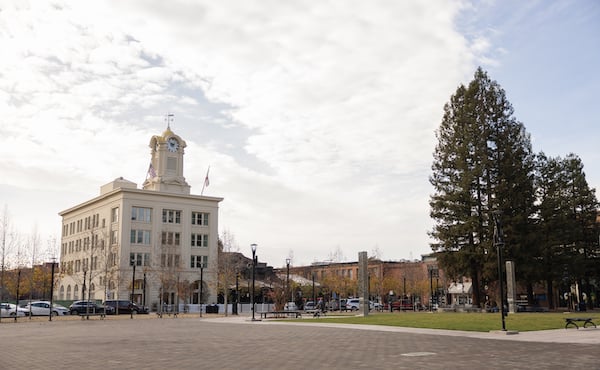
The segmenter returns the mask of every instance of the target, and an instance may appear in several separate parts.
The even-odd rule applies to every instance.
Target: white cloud
[[[3,184],[28,188],[35,184],[35,169],[44,168],[52,172],[43,187],[96,188],[118,176],[140,183],[149,159],[147,145],[149,138],[164,128],[162,115],[176,107],[175,131],[187,140],[186,175],[195,192],[199,192],[207,165],[212,165],[209,195],[224,196],[221,225],[234,233],[242,245],[259,242],[265,257],[283,260],[291,248],[300,263],[322,258],[339,245],[352,260],[358,251],[379,246],[385,258],[406,258],[412,250],[415,257],[428,251],[426,233],[429,223],[427,216],[428,175],[435,130],[441,118],[442,107],[459,82],[472,73],[473,48],[454,29],[453,19],[461,4],[454,2],[291,2],[271,1],[219,2],[92,2],[65,1],[16,11],[6,8],[0,14],[1,46],[16,51],[0,63],[0,113],[15,124],[0,126],[0,133],[15,136],[13,143],[0,148],[0,155],[7,159],[0,169],[15,175],[4,177]],[[123,162],[123,153],[131,153],[131,158]],[[211,117],[208,123],[198,117]]]

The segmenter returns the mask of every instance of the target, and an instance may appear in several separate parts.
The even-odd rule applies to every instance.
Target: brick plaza
[[[0,326],[0,369],[214,369],[440,369],[489,368],[529,369],[533,368],[556,369],[599,368],[600,329],[582,330],[548,331],[544,333],[524,333],[512,336],[497,336],[487,333],[451,333],[433,330],[302,323],[302,319],[293,323],[269,321],[253,322],[246,316],[223,318],[188,316],[158,318],[154,315],[130,317],[126,316],[81,320],[77,318],[56,318],[50,323],[47,318],[21,319],[17,324],[8,319],[2,319]],[[551,336],[561,337],[561,343],[549,341]]]

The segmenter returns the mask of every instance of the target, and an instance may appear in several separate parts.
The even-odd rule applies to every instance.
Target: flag
[[[147,174],[147,179],[150,178],[155,178],[157,175],[155,170],[152,164],[153,163],[150,163],[149,168]]]
[[[209,177],[210,165],[207,170],[207,171],[203,185],[201,193],[201,195],[203,195],[204,189],[209,186]]]

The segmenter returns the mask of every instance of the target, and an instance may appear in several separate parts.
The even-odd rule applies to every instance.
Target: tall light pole
[[[143,301],[142,303],[143,307],[146,307],[146,289],[147,281],[146,274],[146,270],[144,267],[143,280]]]
[[[252,314],[252,321],[255,321],[255,272],[257,259],[256,258],[256,254],[257,244],[251,244],[252,256],[252,294],[251,298]]]
[[[504,246],[502,226],[500,217],[501,213],[497,210],[493,215],[495,225],[494,234],[494,241],[496,245],[497,256],[498,272],[499,285],[500,293],[500,308],[502,324],[502,331],[506,331],[505,321],[504,298],[504,293],[502,267],[502,250]]]
[[[54,275],[55,269],[56,258],[52,257],[51,273],[51,277],[50,296],[50,304],[49,321],[52,321],[52,317],[53,299],[54,279]]]
[[[20,265],[18,270],[17,277],[17,284],[16,293],[15,312],[14,321],[17,322],[18,313],[17,311],[19,304],[19,292],[20,282],[21,272]],[[29,304],[29,313],[30,319],[32,315],[31,312],[31,304]]]
[[[86,289],[86,283],[87,269],[84,269],[83,274],[82,296],[83,301],[84,300],[86,299],[85,295]],[[86,319],[89,320],[89,308],[90,310],[89,303],[89,299],[88,302],[86,304]]]
[[[239,280],[240,274],[238,273],[240,272],[236,273],[236,285],[235,294],[234,305],[232,306],[233,310],[232,309],[234,315],[238,315],[239,294]]]
[[[313,302],[316,306],[315,286],[315,274],[313,270],[312,275],[312,292]]]
[[[131,263],[133,267],[132,278],[131,298],[131,302],[135,301],[134,300],[135,279],[136,262],[134,257],[131,258]],[[133,314],[134,310],[132,309],[131,308],[130,314],[130,318],[133,319]]]
[[[291,262],[290,258],[287,258],[286,261],[287,271],[286,286],[287,296],[290,297],[290,301],[289,302],[293,301],[291,293],[289,281],[290,269],[290,262]]]
[[[433,301],[433,287],[432,283],[433,271],[433,266],[429,265],[428,268],[429,272],[430,284],[430,300],[429,309],[430,313],[432,311]]]
[[[203,272],[204,264],[202,261],[200,268],[200,280],[199,295],[200,313],[200,317],[202,317],[202,305],[203,287]]]

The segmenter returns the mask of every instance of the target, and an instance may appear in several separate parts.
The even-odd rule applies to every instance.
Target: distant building
[[[438,266],[435,257],[424,255],[421,261],[383,261],[376,259],[368,260],[369,294],[371,299],[387,303],[392,292],[391,299],[395,300],[401,297],[416,298],[425,303],[432,294],[437,297],[444,297],[449,283],[443,272]],[[319,285],[318,294],[324,294],[327,300],[334,296],[349,297],[357,297],[360,293],[358,289],[358,262],[317,262],[307,266],[290,266],[290,274],[301,277],[309,281],[314,280]],[[286,267],[276,271],[281,276],[286,273]]]
[[[156,308],[160,304],[186,303],[195,304],[199,302],[201,267],[203,274],[203,303],[214,301],[216,297],[215,285],[217,262],[218,220],[218,204],[224,199],[190,194],[190,186],[183,177],[184,151],[187,143],[168,127],[163,133],[150,139],[151,159],[147,177],[140,190],[136,184],[121,177],[101,187],[99,196],[60,212],[62,220],[60,279],[55,295],[61,300],[97,299],[132,299],[137,303]],[[135,270],[135,279],[132,292],[133,274]]]

